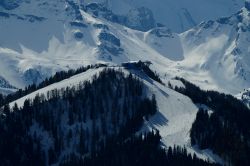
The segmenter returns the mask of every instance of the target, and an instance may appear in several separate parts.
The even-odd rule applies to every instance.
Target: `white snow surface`
[[[12,10],[6,10],[0,7],[0,11],[6,14],[0,13],[0,76],[15,87],[22,88],[32,83],[37,83],[49,76],[53,75],[56,71],[74,69],[84,65],[106,62],[113,64],[119,64],[129,61],[148,60],[152,62],[151,69],[158,73],[165,84],[170,83],[177,86],[184,86],[179,82],[173,81],[172,77],[179,76],[183,77],[205,89],[211,89],[233,94],[237,94],[243,90],[250,87],[250,70],[249,47],[250,43],[249,34],[250,13],[245,7],[238,13],[223,21],[207,21],[208,20],[231,15],[243,7],[243,0],[177,0],[173,1],[167,0],[137,0],[109,0],[107,6],[116,14],[126,15],[132,9],[144,6],[152,10],[156,21],[166,25],[152,29],[147,32],[143,32],[131,29],[119,24],[108,21],[80,10],[83,20],[76,20],[73,10],[65,0],[57,0],[53,1],[45,0],[35,1],[23,1],[20,7]],[[201,157],[219,161],[208,151],[199,152],[196,148],[190,147],[189,132],[198,108],[192,103],[190,99],[154,81],[143,80],[149,88],[150,92],[156,94],[159,112],[145,124],[145,128],[155,128],[159,129],[163,138],[162,143],[169,145],[185,145],[190,152],[196,152]],[[85,80],[90,80],[92,76],[102,69],[93,69],[86,72],[39,90],[16,101],[19,106],[23,105],[24,100],[57,88],[76,85]],[[112,40],[99,38],[100,33],[105,33],[112,36]],[[70,26],[73,21],[83,26]],[[202,21],[205,21],[192,29],[186,30]],[[32,16],[45,18],[40,21]],[[105,0],[96,0],[90,2],[101,1]],[[85,4],[91,1],[85,0]],[[2,86],[0,90],[6,90]],[[174,32],[184,32],[179,34]],[[76,37],[76,33],[81,36]]]
[[[239,13],[234,15],[229,19],[229,23],[220,23],[216,21],[211,21],[205,22],[192,29],[180,34],[175,33],[166,27],[158,27],[146,32],[137,31],[92,15],[81,10],[79,10],[83,20],[78,20],[75,18],[74,9],[63,0],[51,1],[44,0],[40,1],[30,1],[30,3],[23,2],[20,7],[12,10],[5,10],[0,8],[3,12],[9,14],[9,16],[0,16],[0,76],[17,88],[23,88],[32,83],[38,83],[58,71],[63,70],[74,69],[84,65],[106,62],[114,64],[118,64],[129,61],[148,60],[154,64],[150,67],[159,73],[165,84],[174,77],[179,76],[183,77],[205,89],[211,89],[233,94],[237,94],[243,90],[250,87],[250,72],[249,47],[248,30],[244,30],[247,26],[249,22],[249,11],[244,8]],[[223,6],[220,11],[228,11],[230,7],[224,4],[240,4],[237,1],[228,1],[226,3],[222,0],[214,2],[208,5],[211,1],[196,0],[197,4],[201,3],[209,6],[219,4]],[[110,1],[109,4],[114,6],[123,3],[132,5],[138,3],[134,1],[118,0],[120,1]],[[157,6],[158,2],[145,1],[145,5]],[[106,39],[100,39],[101,32],[113,37]],[[26,14],[44,18],[41,22]],[[71,22],[81,23],[81,26],[71,26]],[[171,3],[178,3],[184,5],[188,5],[186,1],[182,3],[178,1]],[[196,12],[196,5],[191,5]],[[240,17],[244,18],[241,21],[236,19]],[[80,38],[75,36],[80,33]]]
[[[197,147],[192,147],[190,140],[190,131],[197,114],[198,108],[189,98],[172,90],[165,86],[159,83],[154,81],[148,82],[144,80],[144,82],[149,89],[150,93],[156,95],[156,99],[159,111],[148,121],[145,121],[145,125],[142,130],[142,131],[155,129],[159,130],[161,137],[162,135],[162,140],[163,145],[167,147],[172,146],[179,145],[183,147],[185,146],[190,153],[194,153],[200,158],[213,162],[217,162],[223,164],[223,160],[218,156],[212,153],[209,149],[201,150]]]
[[[94,75],[99,73],[99,71],[103,70],[103,68],[100,68],[96,69],[90,69],[85,72],[71,77],[72,78],[66,79],[57,83],[55,83],[44,88],[38,90],[23,97],[17,100],[10,103],[10,107],[13,107],[15,103],[19,106],[17,107],[23,107],[24,101],[28,99],[34,99],[36,95],[39,95],[44,94],[46,97],[47,92],[49,92],[55,89],[59,89],[58,90],[68,87],[71,87],[76,86],[83,82],[87,81],[91,81],[91,80]]]

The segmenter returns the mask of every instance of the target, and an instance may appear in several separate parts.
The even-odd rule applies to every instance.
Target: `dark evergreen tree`
[[[83,162],[84,161],[77,161],[79,157],[84,159],[90,152],[91,156],[95,156],[101,149],[105,149],[106,145],[110,138],[117,140],[125,140],[138,131],[143,121],[143,117],[151,115],[157,110],[154,98],[150,99],[146,98],[142,93],[143,85],[138,79],[131,75],[127,76],[120,71],[112,69],[106,69],[101,72],[90,81],[85,82],[76,87],[53,90],[47,93],[47,98],[43,95],[38,95],[32,100],[25,100],[22,108],[18,108],[17,103],[11,110],[8,105],[4,106],[0,120],[0,152],[4,165],[34,165],[35,161],[45,161],[40,163],[42,165],[51,165],[56,163],[63,158],[66,159],[61,163],[65,163],[71,160],[71,164]],[[61,79],[63,75],[55,75],[55,80]],[[125,110],[121,110],[126,101],[127,106]],[[31,85],[29,89],[35,89]],[[122,111],[126,112],[125,116]]]
[[[242,102],[230,95],[223,94],[213,91],[205,91],[185,80],[181,78],[176,78],[181,81],[182,81],[186,88],[181,88],[175,87],[175,90],[188,96],[192,99],[194,103],[203,104],[211,108],[213,111],[209,116],[207,110],[199,110],[195,121],[190,132],[191,140],[192,145],[198,145],[202,149],[211,149],[217,154],[222,157],[225,161],[234,165],[246,166],[250,165],[250,120],[250,110]]]

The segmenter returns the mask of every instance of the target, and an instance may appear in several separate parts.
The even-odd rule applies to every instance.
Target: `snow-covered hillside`
[[[103,68],[99,68],[101,69],[91,69],[83,73],[77,75],[65,80],[59,82],[48,86],[44,88],[38,90],[19,99],[11,103],[10,102],[10,107],[13,107],[15,103],[17,103],[19,107],[23,107],[24,101],[27,99],[33,99],[37,96],[35,95],[44,94],[48,94],[46,93],[55,89],[59,89],[58,90],[68,87],[71,87],[79,85],[82,82],[86,81],[90,81],[94,75],[99,73],[99,72],[103,70]]]
[[[185,96],[180,94],[164,85],[161,84],[147,77],[143,72],[136,70],[128,70],[118,66],[116,67],[111,67],[127,74],[132,72],[134,76],[138,77],[145,85],[147,89],[148,96],[155,95],[159,112],[156,113],[149,121],[145,121],[142,131],[150,131],[153,129],[159,130],[162,137],[162,142],[165,147],[177,145],[183,146],[187,147],[188,152],[192,153],[196,153],[200,158],[204,159],[208,159],[211,161],[222,162],[219,158],[208,150],[200,151],[194,147],[191,147],[189,133],[193,122],[194,122],[198,108],[189,98]],[[34,99],[38,95],[44,94],[46,96],[47,93],[56,89],[66,89],[67,87],[71,87],[76,86],[85,81],[91,81],[94,75],[98,75],[105,67],[104,68],[92,69],[80,74],[74,76],[70,78],[48,86],[42,89],[36,91],[15,101],[9,104],[12,108],[16,102],[19,107],[22,107],[26,99]],[[180,85],[180,82],[172,80],[173,85]]]

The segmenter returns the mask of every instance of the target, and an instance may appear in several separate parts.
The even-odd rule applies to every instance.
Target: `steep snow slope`
[[[19,7],[10,11],[4,10],[0,16],[0,36],[3,36],[0,40],[0,49],[1,65],[0,76],[17,88],[21,88],[31,83],[37,83],[59,70],[66,70],[70,68],[76,68],[83,65],[97,63],[100,61],[106,61],[118,64],[125,61],[144,59],[152,59],[166,65],[169,60],[163,57],[156,51],[148,46],[143,39],[144,33],[124,27],[124,26],[112,23],[92,16],[76,7],[70,3],[63,1],[58,1],[59,9],[55,9],[56,13],[51,12],[49,16],[46,7],[50,7],[45,0],[37,4],[35,0],[27,4]],[[40,10],[32,10],[32,14],[42,14],[40,15],[28,15],[23,13],[32,7],[36,8]],[[147,36],[145,40],[149,40]]]
[[[160,28],[155,28],[149,31],[144,34],[144,42],[148,44],[149,46],[155,50],[160,54],[173,61],[180,61],[184,59],[183,50],[180,48],[182,48],[182,44],[180,40],[180,38],[176,33],[170,32],[172,31],[164,27],[158,27]]]
[[[240,12],[230,17],[222,18],[216,21],[203,22],[197,27],[181,34],[185,59],[179,64],[184,71],[188,71],[191,80],[200,80],[200,85],[217,86],[216,89],[236,94],[240,92],[239,89],[249,88],[250,71],[249,64],[250,66],[249,51],[249,32],[250,14],[249,9],[243,8]],[[197,77],[203,77],[203,80],[202,80]],[[187,74],[185,72],[181,74]]]
[[[43,79],[59,70],[65,70],[78,67],[84,64],[96,63],[98,61],[96,57],[97,37],[99,29],[92,30],[92,27],[89,27],[77,19],[75,15],[75,8],[64,1],[43,1],[37,1],[23,2],[21,6],[11,11],[2,9],[4,11],[0,13],[0,37],[0,49],[1,65],[0,75],[17,88],[21,88],[28,84],[40,82]],[[82,40],[84,35],[84,43]]]

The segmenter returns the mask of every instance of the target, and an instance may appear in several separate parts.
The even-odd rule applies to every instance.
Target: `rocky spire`
[[[249,12],[250,10],[250,0],[245,0],[245,7]]]

